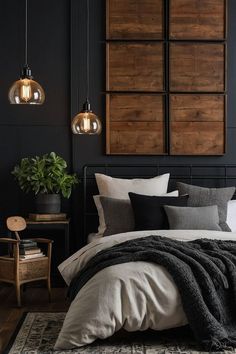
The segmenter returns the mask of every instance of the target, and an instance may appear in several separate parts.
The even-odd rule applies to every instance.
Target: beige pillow
[[[111,177],[103,174],[96,173],[95,176],[99,192],[99,194],[107,197],[119,199],[129,199],[128,193],[131,192],[139,194],[147,195],[151,195],[155,196],[160,195],[167,193],[169,179],[170,175],[169,173],[154,177],[155,178],[143,179],[123,179]]]

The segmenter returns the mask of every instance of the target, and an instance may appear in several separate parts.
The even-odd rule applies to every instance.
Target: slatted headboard
[[[98,218],[95,206],[93,200],[93,195],[98,194],[94,173],[101,173],[109,175],[113,177],[122,178],[150,178],[165,173],[170,173],[170,181],[168,190],[170,191],[176,189],[176,181],[180,181],[201,186],[210,187],[217,187],[236,186],[236,165],[169,165],[160,164],[154,165],[149,165],[139,164],[129,165],[113,164],[97,165],[85,165],[83,169],[83,239],[86,243],[87,235],[91,232],[96,232],[98,225]]]

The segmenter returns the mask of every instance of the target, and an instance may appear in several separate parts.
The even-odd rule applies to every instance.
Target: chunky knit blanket
[[[184,309],[190,326],[196,339],[205,350],[221,350],[230,347],[236,347],[236,242],[229,241],[201,239],[188,242],[182,242],[159,236],[150,236],[142,238],[130,240],[107,249],[100,252],[90,260],[71,282],[68,293],[71,300],[73,300],[78,292],[86,282],[98,272],[106,267],[118,264],[137,261],[142,261],[151,262],[165,267],[172,277],[179,291]]]

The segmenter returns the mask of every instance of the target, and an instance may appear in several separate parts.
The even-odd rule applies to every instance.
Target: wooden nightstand
[[[27,219],[26,218],[27,229],[30,230],[48,231],[51,230],[63,230],[64,232],[64,240],[65,254],[65,258],[68,258],[70,255],[70,241],[69,237],[70,225],[70,219],[59,221],[34,221]]]

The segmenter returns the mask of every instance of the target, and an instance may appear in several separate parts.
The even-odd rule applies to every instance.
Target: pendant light
[[[38,82],[34,81],[31,72],[31,70],[28,64],[28,4],[27,0],[25,0],[25,63],[21,71],[20,79],[14,82],[9,91],[8,97],[11,104],[37,104],[39,105],[44,103],[45,97],[44,91]]]
[[[86,77],[87,83],[86,82],[87,88],[87,95],[85,103],[84,102],[83,107],[82,111],[75,116],[72,121],[71,127],[73,134],[96,135],[97,133],[97,135],[101,133],[101,123],[99,118],[92,112],[89,100],[89,82],[90,78],[89,73],[89,21],[89,0],[86,1],[87,11],[87,16],[86,21],[87,21],[86,44],[87,48],[86,53],[86,73],[87,79]]]

